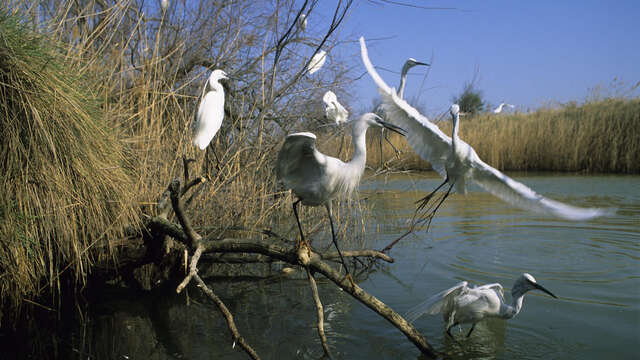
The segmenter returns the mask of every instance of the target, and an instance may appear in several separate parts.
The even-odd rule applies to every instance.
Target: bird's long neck
[[[458,132],[459,128],[459,114],[455,114],[453,117],[453,121],[452,138],[452,146],[454,149],[457,147],[457,143],[459,142]]]
[[[349,166],[352,166],[363,171],[365,166],[366,160],[366,133],[368,126],[354,126],[352,133],[352,141],[354,149],[353,157],[348,163]]]
[[[400,83],[398,87],[398,91],[397,94],[400,99],[403,99],[404,87],[405,89],[407,75],[409,70],[409,65],[408,67],[406,63],[405,64],[402,69]]]
[[[524,291],[515,285],[512,291],[512,305],[503,304],[503,308],[501,310],[501,317],[505,319],[510,319],[516,316],[521,311],[526,290]]]

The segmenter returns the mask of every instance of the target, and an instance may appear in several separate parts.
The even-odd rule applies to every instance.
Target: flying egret
[[[400,83],[398,89],[398,95],[402,100],[406,81],[406,80],[408,72],[412,67],[421,65],[424,66],[430,66],[430,64],[421,62],[418,61],[413,58],[409,58],[404,64],[401,71],[401,78]]]
[[[326,52],[322,50],[319,50],[312,58],[307,67],[308,74],[312,74],[320,70],[324,64],[326,60]]]
[[[328,119],[335,122],[338,125],[347,121],[349,113],[338,101],[336,95],[331,91],[327,91],[323,97],[323,101],[326,105],[325,110],[325,114]]]
[[[510,104],[507,104],[503,102],[500,105],[493,110],[493,113],[498,114],[502,112],[504,107],[513,108],[511,109],[515,108],[515,106]]]
[[[398,97],[403,98],[404,89],[406,84],[406,80],[408,72],[412,67],[417,66],[430,66],[430,64],[417,61],[413,58],[408,58],[401,69],[401,74],[400,83],[398,89]],[[394,150],[397,155],[401,152],[390,142],[383,128],[381,132],[380,143],[380,156],[381,166],[383,165],[382,146],[382,141],[383,137],[390,144]]]
[[[341,194],[350,195],[357,187],[365,167],[366,157],[366,131],[370,126],[383,127],[402,134],[404,130],[384,121],[374,113],[367,113],[352,122],[352,142],[354,147],[353,158],[346,163],[336,158],[320,153],[315,146],[316,136],[308,132],[295,133],[288,135],[279,152],[276,165],[276,173],[278,178],[287,189],[291,189],[298,199],[293,203],[293,209],[300,233],[299,249],[303,246],[309,246],[305,241],[297,210],[298,203],[309,206],[325,206],[329,217],[333,242],[349,279],[353,281],[338,246],[332,218],[332,199]]]
[[[512,179],[484,162],[479,158],[473,148],[458,137],[459,121],[459,107],[456,103],[450,107],[453,124],[452,138],[448,137],[433,123],[406,102],[398,97],[394,89],[388,87],[369,60],[364,38],[360,38],[362,59],[369,73],[378,86],[383,102],[382,106],[390,122],[407,130],[407,142],[420,157],[430,163],[433,169],[446,179],[433,192],[422,199],[418,210],[424,209],[437,190],[449,182],[449,188],[429,217],[431,217],[449,194],[454,186],[457,192],[466,194],[467,183],[472,181],[495,196],[515,206],[542,214],[548,214],[570,220],[586,220],[610,214],[611,210],[595,208],[582,208],[569,205],[543,197],[525,185]]]
[[[298,26],[302,29],[300,30],[305,31],[307,26],[307,21],[306,16],[305,14],[301,14],[299,17],[298,22]]]
[[[525,294],[531,290],[540,290],[557,299],[557,297],[538,283],[530,274],[524,272],[515,282],[512,289],[512,305],[507,304],[504,299],[504,294],[502,285],[498,283],[489,284],[476,287],[468,287],[466,281],[460,282],[455,286],[441,292],[412,308],[406,314],[405,319],[410,322],[414,321],[425,313],[432,315],[442,313],[448,335],[453,337],[450,331],[453,326],[468,323],[473,324],[466,337],[470,336],[477,322],[490,317],[506,319],[510,319],[514,317],[521,311]]]
[[[219,81],[223,79],[228,79],[227,73],[219,69],[217,69],[212,72],[204,86],[200,103],[193,126],[194,131],[193,144],[203,150],[207,147],[221,126],[224,115],[224,90],[222,85]],[[208,87],[211,90],[207,91]]]

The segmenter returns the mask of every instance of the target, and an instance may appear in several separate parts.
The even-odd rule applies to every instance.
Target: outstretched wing
[[[326,165],[326,157],[317,151],[315,142],[317,137],[312,133],[306,132],[301,132],[288,135],[278,154],[276,165],[276,174],[279,180],[284,184],[287,189],[296,189],[298,185],[308,184],[309,179],[316,179],[320,178],[320,169]]]
[[[525,185],[512,179],[498,170],[485,163],[476,156],[472,158],[473,175],[473,179],[480,187],[506,202],[517,207],[538,213],[547,215],[551,215],[570,220],[579,221],[612,214],[614,209],[590,208],[582,208],[573,206],[557,201],[549,199],[537,193]]]
[[[308,65],[307,70],[309,74],[313,74],[321,69],[326,60],[326,52],[322,50],[319,50],[312,58]]]
[[[497,283],[491,283],[493,284],[488,284],[476,287],[475,289],[478,290],[492,290],[496,292],[504,303],[504,290],[501,284]]]
[[[395,90],[389,87],[379,75],[370,61],[364,39],[362,36],[360,39],[362,60],[368,72],[378,86],[382,99],[382,107],[387,117],[387,120],[407,131],[406,137],[409,144],[416,153],[424,160],[430,163],[433,168],[444,178],[446,174],[445,164],[450,153],[451,143],[451,138],[446,135],[433,123],[397,95]]]
[[[407,321],[411,323],[421,316],[426,313],[432,315],[444,312],[448,307],[456,296],[458,296],[463,292],[468,290],[467,282],[463,281],[452,287],[432,296],[423,302],[409,309],[404,316]]]

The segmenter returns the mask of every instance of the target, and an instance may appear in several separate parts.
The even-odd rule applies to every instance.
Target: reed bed
[[[613,98],[599,101],[588,102],[581,105],[572,104],[555,108],[544,108],[532,113],[503,114],[499,115],[485,114],[470,118],[462,117],[459,135],[463,140],[471,145],[485,162],[501,170],[514,171],[547,171],[601,173],[640,173],[640,99]],[[390,167],[398,169],[411,169],[424,170],[430,168],[428,164],[421,160],[401,137],[392,134],[391,139],[394,144],[403,154],[397,159],[391,146],[384,143],[382,160]],[[373,132],[369,139],[368,165],[377,169],[381,164],[378,132]],[[447,120],[437,124],[448,136],[451,132],[451,123]]]
[[[110,258],[116,268],[120,248],[128,243],[123,229],[131,230],[141,225],[141,215],[155,215],[157,200],[172,179],[183,177],[183,157],[196,159],[190,166],[191,175],[205,175],[209,181],[195,189],[188,211],[195,227],[204,235],[232,236],[243,228],[241,236],[261,236],[251,230],[273,229],[296,239],[297,229],[291,212],[292,195],[277,186],[273,163],[286,133],[312,128],[319,123],[319,99],[329,86],[336,92],[351,79],[342,58],[329,52],[339,41],[334,33],[343,17],[338,15],[325,34],[283,32],[277,27],[293,21],[299,9],[294,0],[281,2],[272,8],[249,0],[229,3],[175,2],[165,11],[141,1],[62,1],[52,6],[46,1],[10,0],[0,17],[0,131],[3,141],[0,150],[0,171],[4,196],[0,197],[0,293],[3,313],[10,314],[26,302],[54,309],[66,280],[83,287],[95,262]],[[190,128],[205,80],[214,68],[222,68],[237,79],[226,85],[225,117],[223,126],[205,152],[192,147]],[[306,61],[322,46],[331,56],[320,75],[305,76]],[[313,232],[326,228],[324,209],[304,208],[303,215],[306,229]],[[335,208],[342,232],[347,226],[339,215],[348,212]],[[350,1],[337,9],[337,15],[347,11]],[[274,43],[274,34],[283,38]]]

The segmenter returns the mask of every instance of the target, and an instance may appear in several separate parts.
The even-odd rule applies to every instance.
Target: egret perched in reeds
[[[219,81],[223,79],[228,79],[227,73],[219,69],[217,69],[212,72],[204,86],[200,103],[193,126],[193,144],[203,150],[207,147],[220,128],[224,117],[224,107],[225,95],[223,87]]]
[[[543,197],[525,185],[512,179],[481,160],[472,147],[458,137],[460,108],[457,104],[451,105],[450,112],[453,123],[452,138],[445,135],[438,127],[405,101],[399,98],[394,89],[390,88],[379,75],[369,60],[364,38],[360,38],[362,59],[367,70],[377,85],[382,98],[382,107],[389,121],[407,130],[407,141],[414,151],[423,159],[431,164],[432,168],[446,180],[432,192],[421,200],[417,211],[434,209],[426,218],[431,218],[455,186],[457,193],[466,194],[468,183],[473,182],[504,201],[518,207],[542,214],[547,214],[570,220],[586,220],[609,214],[611,210],[595,208],[582,208],[569,205]],[[435,192],[448,183],[449,189],[435,207],[427,206]]]
[[[384,121],[374,113],[367,113],[352,122],[352,142],[354,147],[353,158],[346,163],[337,158],[325,155],[318,151],[315,144],[316,136],[312,133],[306,132],[296,133],[288,135],[279,152],[276,165],[276,173],[278,178],[287,189],[291,189],[298,199],[293,203],[293,208],[300,234],[300,241],[297,248],[309,246],[305,240],[298,214],[297,207],[299,203],[309,206],[322,206],[326,208],[330,223],[333,243],[336,248],[349,280],[353,281],[337,243],[332,217],[332,199],[341,194],[349,195],[357,188],[365,167],[366,157],[366,131],[370,126],[383,127],[404,135],[402,129]]]
[[[531,290],[540,290],[557,299],[557,297],[538,283],[530,274],[524,272],[515,282],[511,291],[512,299],[511,305],[505,303],[503,287],[498,283],[489,284],[476,287],[469,287],[466,281],[461,282],[456,285],[433,296],[409,310],[404,318],[411,323],[424,314],[434,315],[442,313],[447,334],[453,337],[450,331],[452,327],[457,325],[471,323],[472,325],[466,336],[470,336],[477,322],[490,317],[506,319],[510,319],[514,317],[521,311],[525,294]]]
[[[325,115],[327,119],[334,122],[338,125],[347,121],[349,113],[338,101],[336,95],[331,91],[327,91],[323,97],[323,101],[326,105],[325,110]]]
[[[312,74],[320,70],[324,64],[326,60],[326,52],[322,50],[319,50],[312,58],[309,63],[307,67],[308,74]]]
[[[498,114],[502,112],[504,107],[511,108],[515,108],[515,106],[511,104],[507,104],[503,102],[498,106],[493,111],[494,114]]]

